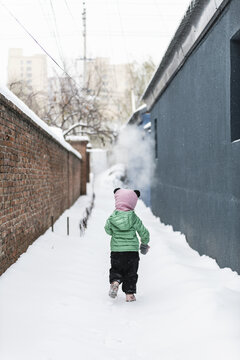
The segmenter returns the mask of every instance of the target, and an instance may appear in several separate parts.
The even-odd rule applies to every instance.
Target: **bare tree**
[[[139,106],[141,103],[141,98],[146,87],[154,73],[156,69],[156,66],[151,57],[150,57],[142,63],[133,62],[130,66],[129,70],[131,79],[132,80],[134,93],[136,100],[136,104]]]
[[[153,74],[157,67],[150,56],[147,60],[142,63],[133,62],[128,65],[129,81],[129,87],[126,91],[125,98],[131,99],[132,95],[132,90],[134,95],[135,99],[136,106],[140,106],[142,102],[141,99],[143,93]],[[125,119],[129,118],[133,111],[131,102],[121,101],[119,104],[119,109],[125,117]]]
[[[102,105],[99,96],[101,90],[99,85],[96,91],[92,91],[88,90],[88,83],[85,89],[80,88],[80,87],[74,79],[66,76],[55,76],[52,80],[51,88],[48,100],[50,100],[46,107],[44,120],[52,125],[59,127],[64,131],[70,129],[70,132],[74,134],[86,134],[93,138],[99,137],[98,138],[104,146],[106,141],[112,141],[115,135],[108,124],[108,120],[104,115]]]
[[[58,127],[65,131],[72,127],[69,133],[76,134],[86,134],[90,136],[92,142],[97,141],[104,145],[107,142],[112,142],[115,136],[115,134],[108,124],[108,120],[105,116],[99,95],[101,91],[101,83],[94,91],[90,91],[86,89],[82,89],[78,84],[76,80],[72,77],[55,73],[53,77],[49,79],[49,89],[48,94],[42,94],[38,92],[34,92],[32,88],[24,81],[15,81],[9,84],[9,88],[30,108],[49,125]],[[42,96],[43,101],[39,101],[39,96]],[[86,126],[80,126],[83,121]],[[79,124],[76,126],[72,125]]]
[[[84,90],[80,85],[76,75],[78,73],[75,67],[72,71],[73,75],[72,77],[62,74],[55,73],[49,80],[49,86],[48,93],[38,92],[29,86],[26,81],[14,81],[9,84],[9,88],[41,118],[49,125],[58,127],[65,131],[71,129],[67,134],[88,134],[92,143],[103,144],[114,141],[115,135],[114,126],[116,129],[116,123],[123,123],[132,114],[131,101],[131,90],[133,89],[139,106],[141,96],[155,69],[155,65],[150,57],[149,59],[142,63],[135,62],[127,65],[128,73],[125,81],[128,86],[124,96],[123,95],[116,97],[117,89],[114,89],[108,80],[107,71],[102,64],[95,64],[88,73]],[[114,101],[118,102],[114,108],[108,105]],[[115,90],[115,96],[112,94]]]
[[[43,105],[47,98],[47,94],[41,91],[34,91],[32,87],[24,80],[17,80],[17,79],[12,81],[8,84],[8,88],[18,97],[32,110],[39,116],[41,117],[43,115],[42,110],[43,112]]]

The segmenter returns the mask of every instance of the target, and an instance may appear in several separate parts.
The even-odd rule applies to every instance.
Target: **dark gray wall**
[[[240,29],[240,0],[233,0],[202,41],[192,54],[154,106],[151,112],[152,124],[157,118],[158,154],[155,175],[152,186],[152,208],[154,213],[160,217],[162,222],[173,225],[174,230],[180,231],[185,234],[190,245],[202,254],[206,254],[216,259],[221,267],[230,267],[240,273],[240,142],[231,142],[231,75],[231,63],[230,40]],[[154,128],[151,133],[154,139]]]

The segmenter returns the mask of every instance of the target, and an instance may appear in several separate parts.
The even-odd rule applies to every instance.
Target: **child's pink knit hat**
[[[115,206],[116,210],[125,211],[135,210],[133,209],[135,208],[139,195],[140,197],[140,193],[138,190],[122,189],[118,188],[114,190],[115,202]]]

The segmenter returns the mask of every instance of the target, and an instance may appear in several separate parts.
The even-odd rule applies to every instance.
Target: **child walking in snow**
[[[135,301],[136,285],[138,277],[139,253],[139,241],[136,232],[137,232],[141,240],[140,250],[142,254],[146,254],[149,248],[148,244],[149,240],[149,231],[144,226],[138,216],[135,214],[134,209],[141,192],[137,190],[122,189],[118,188],[114,190],[115,202],[115,210],[108,219],[105,226],[105,230],[107,234],[111,235],[111,253],[110,284],[109,296],[113,298],[117,296],[119,286],[122,282],[122,289],[125,294],[126,292],[126,302]]]

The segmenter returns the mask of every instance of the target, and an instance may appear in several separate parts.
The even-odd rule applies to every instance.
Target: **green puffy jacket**
[[[149,241],[149,232],[144,226],[139,218],[134,211],[123,211],[115,210],[111,216],[108,219],[105,226],[105,230],[107,234],[111,235],[111,251],[119,252],[132,251],[139,251],[139,242],[136,231],[140,237],[142,243],[146,245]]]

